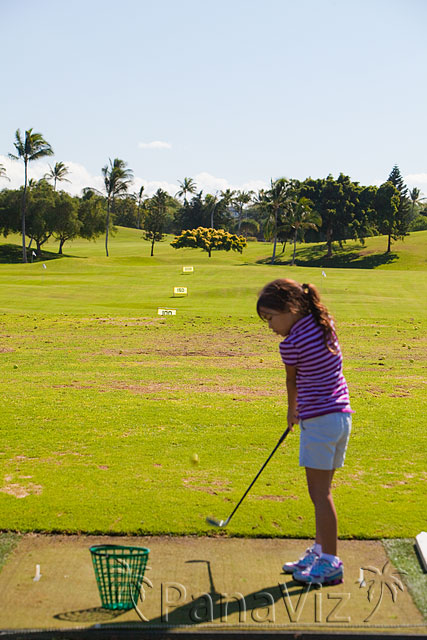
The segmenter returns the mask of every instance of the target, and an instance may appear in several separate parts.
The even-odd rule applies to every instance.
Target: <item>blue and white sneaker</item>
[[[293,574],[294,579],[299,582],[314,584],[331,585],[339,584],[343,582],[343,564],[339,559],[336,563],[332,563],[327,559],[323,557],[317,557],[312,565],[304,570],[296,570]]]
[[[307,549],[305,553],[299,560],[292,562],[288,562],[284,564],[282,568],[285,573],[293,573],[296,571],[303,571],[308,569],[312,566],[316,559],[320,557],[314,550],[314,546]]]

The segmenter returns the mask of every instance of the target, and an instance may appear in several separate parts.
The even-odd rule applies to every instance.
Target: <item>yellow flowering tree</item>
[[[171,242],[171,246],[176,249],[181,248],[200,248],[208,253],[210,258],[213,250],[220,251],[220,250],[227,251],[233,250],[242,253],[243,248],[247,246],[246,240],[243,236],[239,236],[230,233],[222,229],[218,229],[199,227],[198,228],[184,231]]]

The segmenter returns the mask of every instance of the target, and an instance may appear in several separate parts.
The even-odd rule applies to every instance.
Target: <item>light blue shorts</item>
[[[300,455],[299,462],[300,466],[325,470],[332,470],[343,466],[348,442],[351,430],[352,413],[339,413],[337,412],[302,420],[299,423],[301,429],[300,436]]]

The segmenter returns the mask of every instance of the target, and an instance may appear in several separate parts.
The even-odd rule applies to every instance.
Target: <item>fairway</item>
[[[426,293],[424,261],[425,232],[419,232],[392,247],[398,258],[375,269],[328,267],[326,262],[310,267],[264,264],[272,250],[268,243],[249,243],[242,255],[171,249],[168,242],[156,244],[153,259],[139,231],[121,228],[111,242],[110,258],[103,257],[103,243],[77,242],[64,246],[65,257],[27,264],[0,264],[0,365],[3,405],[0,420],[2,436],[0,487],[1,529],[73,533],[213,535],[204,518],[209,515],[225,519],[286,428],[285,372],[278,353],[278,341],[255,314],[256,293],[267,281],[280,276],[315,283],[336,319],[353,408],[356,412],[345,467],[336,475],[334,494],[340,518],[340,538],[414,537],[425,525],[425,393]],[[277,453],[226,530],[215,535],[310,538],[315,528],[303,472],[298,466],[298,437],[296,429]],[[174,317],[158,317],[157,307],[177,309]],[[188,287],[188,296],[173,297],[173,287]],[[296,257],[305,260],[307,247],[303,244]],[[183,274],[183,265],[194,265],[194,273]],[[385,238],[372,238],[373,247],[385,242]],[[57,251],[54,243],[46,246],[48,252]]]

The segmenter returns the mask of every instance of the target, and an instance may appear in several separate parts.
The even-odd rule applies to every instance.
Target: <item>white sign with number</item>
[[[183,273],[192,273],[194,271],[194,267],[192,266],[183,266]]]
[[[187,287],[174,287],[173,291],[174,293],[174,295],[187,295]]]
[[[158,308],[158,315],[165,316],[169,316],[176,315],[176,309],[170,309]]]

